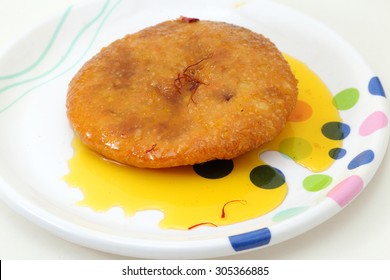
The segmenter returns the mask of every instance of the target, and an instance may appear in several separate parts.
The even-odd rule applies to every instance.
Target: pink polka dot
[[[337,185],[331,190],[328,192],[327,196],[332,199],[341,207],[343,207],[347,205],[352,199],[358,195],[363,188],[363,181],[361,177],[356,175],[352,175],[341,182]]]
[[[388,122],[388,118],[387,118],[386,114],[380,111],[377,111],[368,116],[363,122],[360,127],[359,131],[360,135],[365,136],[369,135],[378,130],[387,126]]]

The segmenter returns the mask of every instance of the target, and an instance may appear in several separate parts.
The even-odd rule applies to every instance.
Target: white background
[[[390,260],[390,183],[386,174],[390,169],[390,153],[386,154],[382,165],[374,178],[361,195],[354,200],[350,205],[334,217],[312,230],[297,237],[276,245],[251,252],[224,258],[225,259],[385,259]],[[384,0],[334,0],[320,1],[298,0],[273,0],[294,8],[324,23],[338,33],[356,49],[380,78],[386,92],[390,97],[390,51],[390,1]],[[124,257],[109,254],[78,246],[63,240],[34,225],[29,221],[15,213],[0,200],[0,259],[129,259]],[[83,2],[83,0],[0,0],[0,49],[4,45],[25,33],[32,27],[54,14],[60,13],[69,5]]]

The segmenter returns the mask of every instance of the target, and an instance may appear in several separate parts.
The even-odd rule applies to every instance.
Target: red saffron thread
[[[197,18],[193,18],[182,16],[181,17],[180,15],[179,20],[184,22],[191,23],[199,21],[199,19]]]
[[[225,218],[226,214],[225,216],[225,208],[228,204],[232,203],[239,202],[243,205],[244,205],[248,202],[245,200],[233,200],[226,202],[223,207],[222,209],[221,218]]]
[[[206,225],[215,227],[219,227],[213,223],[209,222],[204,222],[202,223],[196,224],[192,226],[191,226],[187,229],[190,230],[197,227],[202,225]]]
[[[188,70],[190,68],[196,66],[202,62],[207,59],[209,59],[209,57],[206,57],[197,62],[186,67],[184,71],[183,70],[184,75]]]
[[[145,151],[145,153],[149,153],[153,151],[157,145],[158,144],[153,144],[151,148]]]
[[[177,73],[177,77],[174,81],[174,85],[177,90],[180,94],[182,94],[181,90],[184,85],[189,84],[189,90],[191,93],[191,97],[192,102],[196,103],[193,98],[193,97],[197,90],[200,85],[205,83],[202,82],[196,79],[186,72],[192,67],[196,66],[205,60],[209,58],[210,57],[205,57],[197,62],[188,66],[184,69],[182,73]]]

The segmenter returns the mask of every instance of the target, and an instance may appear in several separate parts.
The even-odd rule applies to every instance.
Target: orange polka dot
[[[297,122],[301,122],[306,120],[310,118],[312,114],[312,107],[307,103],[301,100],[298,100],[295,108],[291,113],[288,119],[288,121]]]

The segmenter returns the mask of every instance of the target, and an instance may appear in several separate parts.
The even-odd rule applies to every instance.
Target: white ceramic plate
[[[75,243],[111,253],[144,258],[201,258],[223,256],[260,248],[281,242],[300,234],[321,223],[338,212],[360,193],[374,175],[381,161],[388,143],[388,108],[387,101],[379,80],[355,51],[338,36],[322,25],[295,11],[268,1],[128,1],[108,0],[92,2],[83,6],[70,8],[24,35],[0,55],[0,191],[1,197],[14,209],[34,222],[55,234]],[[62,178],[68,171],[68,161],[72,156],[71,142],[73,137],[65,112],[65,101],[68,82],[84,62],[106,45],[127,34],[168,19],[174,19],[181,15],[228,22],[247,27],[268,37],[284,52],[304,62],[317,73],[335,95],[346,89],[354,88],[359,94],[358,100],[352,105],[339,111],[343,121],[350,129],[343,146],[345,154],[325,173],[333,179],[330,185],[314,194],[302,190],[299,174],[289,182],[289,194],[283,203],[276,209],[261,217],[240,223],[216,228],[206,227],[191,231],[160,229],[157,225],[163,214],[157,211],[143,211],[130,218],[124,216],[120,209],[114,208],[104,213],[97,213],[86,207],[77,206],[76,202],[81,199],[81,194],[76,188],[69,188]],[[277,167],[279,158],[273,158],[271,153],[267,159]]]

